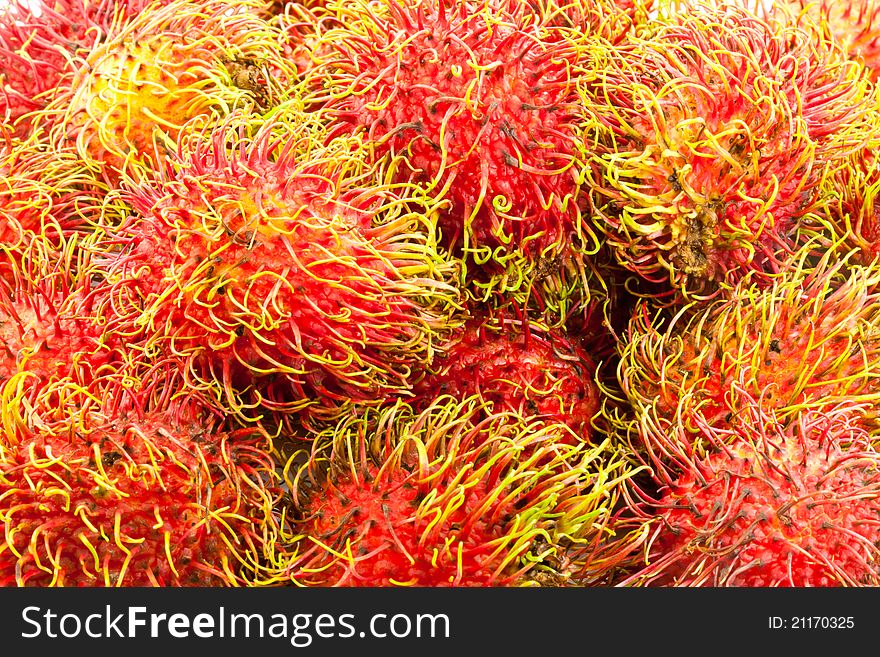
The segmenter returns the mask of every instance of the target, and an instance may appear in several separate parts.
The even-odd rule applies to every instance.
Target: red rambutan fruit
[[[584,101],[598,116],[583,129],[583,157],[591,161],[584,171],[592,213],[623,265],[644,277],[696,298],[717,294],[719,283],[732,284],[748,270],[771,273],[781,269],[780,262],[797,248],[793,234],[801,216],[819,206],[818,193],[825,174],[845,165],[847,156],[863,147],[873,129],[866,117],[873,103],[870,85],[857,64],[846,58],[839,46],[783,19],[762,19],[743,8],[695,6],[660,23],[648,36],[632,36],[622,45],[591,61],[590,82],[581,86]]]
[[[418,409],[430,403],[440,394],[448,394],[459,400],[475,395],[489,404],[493,412],[515,412],[524,417],[539,417],[552,422],[567,424],[581,440],[589,441],[593,433],[592,421],[600,406],[600,392],[596,382],[597,364],[587,350],[561,329],[552,329],[530,320],[506,316],[502,313],[478,312],[446,342],[427,370],[427,374],[412,385],[414,398],[407,401]]]
[[[447,203],[439,219],[445,245],[463,256],[465,279],[484,295],[494,290],[514,293],[528,287],[541,271],[576,262],[598,248],[596,237],[581,219],[577,199],[576,129],[582,114],[572,70],[586,52],[588,40],[601,38],[603,26],[613,24],[614,6],[585,1],[561,4],[507,0],[451,2],[447,0],[360,0],[329,5],[342,25],[323,31],[320,41],[329,51],[306,77],[306,87],[312,89],[312,102],[328,111],[333,123],[330,134],[353,133],[366,136],[376,156],[402,156],[405,164],[398,169],[399,176],[420,183]]]
[[[880,581],[880,457],[859,418],[864,409],[850,403],[822,411],[806,409],[782,423],[770,413],[760,399],[751,399],[726,430],[707,425],[701,426],[701,451],[692,450],[691,437],[681,428],[656,432],[649,439],[658,443],[657,451],[670,455],[678,467],[670,471],[661,463],[653,464],[660,488],[656,496],[635,490],[627,495],[632,516],[628,522],[646,522],[650,528],[643,565],[620,581],[620,585],[681,586],[797,587],[816,586],[877,586]]]
[[[842,259],[845,255],[852,262],[863,265],[869,265],[880,257],[880,164],[875,154],[876,145],[872,145],[849,158],[849,165],[838,170],[827,180],[823,190],[823,207],[805,217],[800,230],[825,248],[839,252]]]
[[[362,416],[350,416],[317,437],[304,463],[294,455],[285,469],[296,511],[288,565],[279,575],[301,586],[501,586],[535,584],[544,576],[561,583],[567,576],[566,546],[596,542],[592,554],[603,551],[603,538],[614,533],[606,524],[620,481],[628,475],[625,462],[605,444],[596,447],[572,439],[565,425],[526,420],[512,414],[496,414],[484,419],[474,397],[461,402],[441,397],[420,414],[403,404],[368,410]],[[607,554],[604,568],[614,560]]]
[[[151,0],[8,0],[0,12],[0,87],[4,91],[0,96],[0,114],[7,110],[19,137],[26,138],[33,128],[30,114],[44,109],[63,84],[64,77],[74,70],[76,58],[98,46],[110,33],[152,4]],[[156,0],[158,4],[165,4],[169,0]]]
[[[751,397],[760,397],[764,408],[783,420],[805,408],[824,409],[844,402],[873,404],[880,398],[880,303],[877,290],[878,270],[859,267],[847,268],[846,261],[824,262],[811,271],[799,267],[780,275],[768,289],[750,283],[747,277],[738,284],[730,300],[719,300],[706,307],[691,305],[667,322],[660,313],[653,317],[645,303],[640,304],[621,349],[618,380],[633,413],[610,420],[628,434],[637,450],[651,444],[643,436],[682,427],[697,439],[703,425],[725,430]],[[876,433],[878,413],[865,411],[865,429]],[[741,398],[739,390],[745,390],[748,396]]]
[[[58,152],[36,138],[22,142],[13,140],[0,154],[0,173],[5,181],[0,187],[0,248],[23,266],[27,252],[41,247],[33,241],[43,242],[45,247],[40,253],[48,259],[58,258],[53,254],[67,253],[66,243],[82,239],[104,220],[106,187],[99,184],[82,166],[78,158],[71,152]]]
[[[225,113],[238,105],[265,111],[281,98],[281,87],[289,82],[281,53],[282,34],[256,13],[259,0],[239,2],[234,7],[224,0],[196,3],[185,0],[172,0],[166,3],[152,3],[129,21],[116,24],[101,43],[78,56],[59,93],[35,121],[48,126],[50,140],[58,151],[73,145],[85,163],[114,187],[122,171],[135,165],[158,166],[165,137],[173,143],[182,125],[189,119],[214,112]]]
[[[413,190],[386,182],[388,174],[364,164],[358,143],[346,141],[334,149],[315,149],[313,117],[279,112],[271,122],[255,122],[246,115],[234,114],[214,129],[194,130],[181,138],[177,152],[153,175],[131,183],[123,196],[135,211],[99,248],[93,275],[107,283],[99,291],[107,332],[126,337],[132,348],[147,354],[168,353],[180,358],[194,387],[208,390],[233,412],[247,412],[246,395],[252,393],[269,404],[265,385],[287,390],[275,400],[292,411],[331,412],[353,400],[376,403],[389,392],[406,388],[411,368],[432,358],[440,337],[457,326],[458,290],[448,282],[456,277],[455,264],[436,248],[430,206]]]
[[[250,429],[225,433],[195,419],[177,421],[164,412],[138,417],[93,418],[91,422],[52,427],[57,432],[13,430],[15,441],[0,450],[0,584],[10,586],[215,586],[244,584],[259,569],[265,542],[272,541],[276,525],[271,512],[276,498],[272,491],[273,465],[264,450],[265,437]]]

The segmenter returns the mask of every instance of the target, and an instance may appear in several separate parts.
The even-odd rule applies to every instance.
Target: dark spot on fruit
[[[410,130],[420,134],[424,131],[424,126],[422,122],[418,120],[407,122],[398,124],[394,131],[397,134]]]

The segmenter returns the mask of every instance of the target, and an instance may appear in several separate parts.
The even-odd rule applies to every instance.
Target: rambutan
[[[621,580],[619,585],[684,586],[876,586],[880,581],[880,456],[860,421],[861,407],[849,403],[823,411],[805,409],[784,423],[766,411],[761,399],[752,399],[731,422],[731,429],[719,429],[708,424],[701,426],[701,451],[692,450],[691,437],[680,427],[655,433],[646,439],[658,442],[657,451],[669,455],[679,467],[670,471],[661,463],[653,463],[660,489],[656,496],[634,490],[628,502],[635,523],[647,522],[652,539],[646,543],[645,565]]]
[[[26,138],[34,127],[29,114],[43,110],[63,86],[63,79],[75,69],[75,59],[95,48],[112,32],[150,5],[153,0],[8,0],[0,11],[0,87],[4,92],[0,97],[0,114],[7,110],[19,137]],[[169,0],[154,0],[159,4],[166,4]]]
[[[475,394],[490,404],[494,412],[515,412],[524,417],[540,417],[549,421],[567,424],[581,440],[589,440],[593,433],[592,421],[600,407],[599,389],[596,383],[597,367],[594,356],[561,329],[551,329],[526,318],[520,319],[499,313],[487,314],[482,312],[476,314],[444,344],[441,351],[430,364],[427,374],[413,385],[414,398],[408,402],[417,408],[430,404],[438,394],[448,394],[458,399],[465,399]]]
[[[53,258],[53,252],[62,253],[66,251],[65,243],[82,238],[103,222],[102,217],[106,209],[104,199],[107,189],[86,172],[73,152],[56,151],[36,138],[25,141],[12,140],[5,149],[0,149],[0,173],[5,181],[0,186],[0,249],[21,262],[28,250],[39,249],[41,245],[32,242],[43,240],[48,249],[43,249],[42,255],[49,259]]]
[[[273,465],[264,451],[265,438],[251,429],[225,433],[195,418],[177,421],[166,412],[138,417],[93,418],[87,422],[52,427],[55,432],[14,430],[15,441],[0,450],[0,585],[30,586],[214,586],[243,584],[258,570],[265,541],[272,541],[274,495],[272,491]]]
[[[436,248],[430,205],[411,188],[387,183],[388,173],[364,165],[358,143],[345,140],[333,149],[314,149],[314,115],[279,112],[266,124],[236,113],[217,127],[187,132],[163,167],[127,187],[124,197],[135,212],[105,240],[94,260],[93,276],[106,282],[94,294],[102,297],[95,311],[106,319],[106,332],[125,337],[131,348],[146,354],[170,354],[180,358],[192,386],[207,390],[234,413],[247,412],[247,394],[257,395],[256,404],[279,402],[289,411],[331,412],[354,401],[378,403],[384,394],[407,387],[411,368],[432,358],[440,336],[458,326],[454,263]],[[271,400],[265,386],[287,390]]]
[[[755,0],[474,0],[26,0],[0,0],[0,449],[0,586],[795,586],[878,585],[876,500],[880,499],[880,251],[877,69],[873,62],[877,0],[837,7],[826,1],[789,0],[767,8]]]
[[[79,56],[56,97],[35,121],[48,126],[51,141],[58,150],[73,144],[82,160],[114,186],[122,171],[134,165],[158,166],[166,137],[173,143],[183,123],[196,116],[228,112],[232,107],[244,106],[266,111],[283,96],[281,86],[290,83],[281,54],[281,33],[247,7],[259,4],[257,0],[238,3],[234,11],[225,0],[196,3],[185,0],[152,3],[130,21],[117,23],[102,42]]]
[[[591,160],[584,173],[592,212],[623,265],[651,281],[670,284],[672,289],[696,298],[717,294],[719,283],[733,284],[747,271],[774,272],[782,268],[779,262],[796,249],[794,230],[801,216],[820,205],[817,198],[824,175],[845,165],[847,156],[865,146],[873,128],[867,116],[873,104],[871,88],[859,65],[847,58],[838,45],[784,19],[762,19],[742,8],[693,6],[655,27],[648,36],[631,35],[624,44],[591,61],[590,81],[581,86],[584,101],[597,115],[582,130],[584,157]]]
[[[601,538],[613,532],[606,524],[620,481],[628,475],[624,461],[605,444],[594,446],[572,439],[565,425],[526,420],[513,414],[499,413],[484,419],[474,397],[459,403],[446,396],[418,414],[403,404],[368,410],[362,416],[350,416],[317,437],[304,463],[294,455],[285,470],[295,506],[289,563],[280,575],[301,586],[502,586],[535,583],[540,572],[564,582],[567,574],[566,546],[597,542],[593,554],[603,551]],[[614,561],[606,554],[605,567]]]
[[[760,397],[765,409],[783,420],[805,408],[824,409],[845,402],[876,403],[880,390],[880,304],[877,288],[878,270],[859,267],[847,268],[845,260],[821,263],[811,271],[799,267],[780,275],[769,289],[742,279],[729,300],[719,300],[708,306],[690,305],[667,321],[661,312],[652,316],[645,302],[640,303],[622,347],[618,381],[634,413],[616,419],[635,445],[645,446],[645,432],[674,431],[679,425],[698,438],[701,426],[708,425],[718,430],[727,428],[751,397]],[[866,411],[864,420],[867,429],[876,433],[877,413]],[[749,395],[741,399],[738,390],[745,390]]]
[[[494,292],[522,292],[549,269],[572,265],[598,248],[596,237],[581,219],[577,201],[576,128],[582,118],[573,70],[585,53],[590,39],[599,39],[614,17],[626,15],[612,6],[594,2],[553,3],[504,0],[453,2],[446,0],[360,0],[330,5],[342,26],[324,31],[319,40],[328,52],[305,78],[313,92],[312,101],[327,110],[333,122],[331,134],[352,133],[366,136],[377,157],[404,157],[398,175],[423,185],[447,202],[440,220],[445,245],[464,258],[466,278],[482,299]]]
[[[85,0],[55,0],[51,2],[34,2],[30,0],[13,0],[0,9],[0,86],[5,91],[0,97],[0,113],[8,111],[11,123],[17,124],[16,133],[25,138],[31,130],[30,122],[22,119],[26,114],[43,108],[58,85],[65,71],[69,70],[70,59],[79,48],[88,48],[99,38],[90,8],[105,7],[110,3],[92,3]]]
[[[848,159],[849,165],[840,169],[827,179],[823,189],[823,206],[804,218],[799,230],[827,249],[834,249],[854,263],[868,266],[880,256],[880,166],[880,162],[875,154],[876,145],[871,145]]]
[[[828,35],[841,43],[848,56],[864,65],[872,81],[876,82],[880,76],[880,4],[875,0],[856,0],[844,3],[833,3],[828,0],[789,0],[782,4],[794,11],[804,12],[821,29],[827,31]]]

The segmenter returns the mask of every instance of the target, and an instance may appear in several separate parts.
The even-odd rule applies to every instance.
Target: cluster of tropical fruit
[[[875,585],[880,583],[880,264],[880,107],[876,83],[880,28],[877,0],[742,5],[598,0],[10,0],[0,12],[0,585],[10,586],[664,586]]]

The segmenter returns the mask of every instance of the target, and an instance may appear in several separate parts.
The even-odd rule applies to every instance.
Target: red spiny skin
[[[840,169],[829,179],[826,192],[829,203],[827,209],[817,215],[823,223],[830,223],[837,236],[843,236],[846,247],[855,249],[854,260],[864,265],[868,265],[880,256],[880,164],[872,147],[857,153],[850,161],[850,166]],[[821,224],[818,229],[824,233],[828,228]]]
[[[656,514],[657,534],[649,551],[647,565],[626,581],[659,586],[736,586],[740,587],[878,585],[878,543],[880,539],[880,455],[872,448],[869,436],[852,421],[860,411],[842,409],[826,415],[806,411],[788,426],[749,419],[754,428],[736,427],[738,440],[723,439],[729,446],[712,445],[707,456],[693,460],[691,467],[664,487],[658,500],[640,508],[642,513]]]
[[[573,440],[568,426],[539,419],[527,419],[510,412],[495,413],[476,397],[460,401],[441,395],[422,411],[400,402],[345,415],[335,425],[317,434],[307,451],[291,455],[283,471],[292,501],[290,532],[281,543],[274,580],[287,580],[299,586],[511,586],[528,582],[568,580],[579,567],[569,560],[569,548],[576,545],[584,549],[578,560],[599,582],[626,554],[631,546],[606,546],[603,541],[620,482],[629,476],[629,465],[607,442],[600,446]]]
[[[474,518],[473,510],[491,490],[493,481],[481,481],[466,493],[462,503],[429,532],[427,542],[421,539],[428,529],[428,517],[413,521],[413,511],[431,488],[441,495],[445,488],[443,480],[427,486],[417,484],[410,472],[402,468],[387,469],[381,476],[376,466],[370,465],[357,482],[345,475],[334,481],[328,481],[324,489],[315,495],[307,511],[311,517],[302,524],[302,530],[330,547],[339,548],[334,542],[350,539],[356,547],[353,567],[345,561],[338,561],[325,570],[321,567],[335,561],[326,552],[318,550],[312,559],[304,559],[300,567],[303,571],[320,570],[303,574],[302,580],[310,585],[365,586],[415,585],[420,586],[488,586],[505,582],[495,571],[500,561],[492,542],[503,537],[504,525],[484,518]],[[495,504],[487,509],[486,518],[513,511],[513,504]],[[448,537],[460,543],[461,555],[443,549],[443,540]],[[433,563],[435,549],[439,551],[439,558]]]
[[[51,0],[47,2],[32,3],[28,0],[13,0],[10,10],[0,14],[0,82],[7,87],[5,96],[0,96],[0,113],[8,109],[12,121],[17,121],[16,132],[20,137],[27,137],[31,130],[29,120],[18,121],[22,116],[45,107],[67,72],[71,71],[71,58],[79,52],[92,48],[106,33],[116,20],[124,20],[150,4],[150,0],[99,0],[95,2],[87,0]],[[32,4],[39,4],[39,11],[32,10]]]
[[[271,467],[255,448],[259,442],[246,432],[231,434],[213,433],[209,425],[175,424],[164,413],[135,419],[120,417],[83,435],[73,430],[58,435],[34,434],[0,451],[0,584],[7,586],[215,586],[242,582],[242,564],[252,562],[259,550],[257,537],[270,526],[257,530],[257,524],[268,522],[266,507],[272,500],[259,483]]]
[[[33,284],[21,287],[0,302],[0,386],[4,386],[14,377],[19,376],[17,384],[19,401],[27,400],[30,409],[42,416],[44,420],[63,412],[72,404],[79,408],[92,404],[95,398],[103,398],[118,385],[126,388],[127,392],[117,391],[107,406],[123,407],[131,402],[130,396],[138,397],[136,404],[146,403],[152,390],[147,382],[147,370],[126,369],[125,364],[132,359],[124,342],[118,335],[106,334],[92,311],[87,292],[78,287],[54,286],[52,281],[42,280],[43,287]],[[144,381],[134,379],[139,375],[144,377]]]
[[[825,0],[818,2],[809,2],[805,0],[794,0],[789,3],[797,10],[804,11],[830,32],[832,36],[840,42],[849,56],[865,66],[871,79],[876,82],[880,74],[880,4],[875,0],[855,0],[845,3],[835,3]]]
[[[286,37],[283,44],[283,57],[292,64],[299,75],[303,77],[314,65],[316,60],[319,60],[332,52],[331,45],[320,42],[320,35],[326,30],[339,25],[339,21],[334,14],[328,13],[321,3],[311,3],[307,5],[300,2],[287,2],[281,11],[269,20],[280,28]]]
[[[200,378],[218,380],[237,391],[267,377],[285,379],[294,390],[295,403],[332,405],[353,398],[375,400],[379,392],[404,386],[409,368],[427,356],[434,331],[446,326],[436,309],[456,293],[451,286],[433,280],[446,267],[415,226],[422,215],[398,213],[392,192],[383,188],[344,189],[321,162],[299,164],[296,154],[267,141],[270,130],[241,152],[227,153],[222,129],[214,142],[177,155],[184,166],[167,171],[164,180],[146,180],[131,189],[126,198],[137,213],[117,234],[121,250],[108,253],[102,269],[121,282],[104,301],[111,319],[106,330],[145,343],[145,348],[186,357]]]
[[[653,36],[636,39],[608,57],[599,91],[587,86],[588,93],[610,102],[596,104],[604,138],[587,129],[589,143],[584,147],[593,154],[592,204],[622,264],[649,280],[663,282],[696,296],[716,294],[719,281],[736,282],[746,271],[777,272],[780,259],[796,248],[791,231],[805,213],[816,207],[824,167],[837,168],[867,138],[869,93],[857,66],[829,44],[792,25],[762,21],[741,9],[700,9],[659,28]],[[596,151],[594,141],[607,139]]]
[[[45,238],[49,247],[43,255],[51,259],[53,250],[63,251],[63,242],[72,235],[88,233],[98,218],[106,189],[85,172],[72,152],[54,150],[35,140],[9,144],[7,149],[0,148],[0,173],[6,182],[0,189],[0,243],[9,254],[23,256],[35,238]]]
[[[734,386],[741,386],[781,416],[794,412],[803,405],[823,409],[847,400],[869,400],[877,396],[880,377],[880,343],[877,338],[878,305],[876,275],[858,268],[843,277],[840,264],[827,269],[821,266],[812,274],[790,272],[770,288],[740,283],[731,298],[706,307],[696,304],[669,324],[662,323],[661,316],[650,317],[645,304],[640,305],[622,349],[618,373],[621,387],[640,416],[669,427],[683,422],[691,431],[702,422],[724,429],[744,403]],[[877,413],[870,408],[862,415],[866,427],[876,426]]]
[[[3,358],[0,364],[0,381],[5,381],[17,372],[25,361],[41,373],[52,373],[64,362],[69,367],[73,362],[73,355],[91,352],[100,334],[98,328],[91,331],[71,317],[67,318],[59,317],[57,309],[47,304],[45,300],[35,296],[14,301],[3,300],[0,306],[0,337],[3,343]]]
[[[497,322],[481,313],[468,322],[432,363],[430,372],[414,385],[415,404],[429,402],[441,394],[449,394],[460,400],[474,394],[493,404],[494,412],[514,411],[526,417],[536,416],[567,424],[579,436],[587,441],[593,432],[591,422],[600,407],[599,389],[595,382],[596,366],[586,350],[580,347],[560,329],[542,331],[539,326],[523,326],[521,322],[501,318]]]
[[[324,33],[336,53],[318,68],[318,79],[338,90],[321,99],[337,118],[340,131],[358,129],[376,142],[377,154],[396,153],[405,158],[400,174],[443,190],[450,205],[440,218],[446,243],[488,255],[489,249],[524,254],[529,262],[560,254],[576,227],[578,210],[573,200],[578,188],[573,170],[574,126],[578,119],[575,83],[568,67],[581,55],[579,46],[564,38],[573,28],[547,24],[525,3],[501,1],[489,3],[385,0],[379,3],[346,3],[342,28]]]

